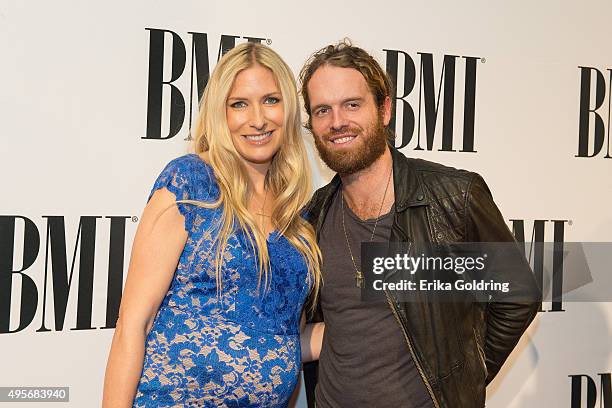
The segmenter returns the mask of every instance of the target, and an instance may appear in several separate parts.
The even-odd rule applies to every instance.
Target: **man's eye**
[[[230,106],[233,108],[241,108],[246,107],[246,103],[243,101],[239,101],[232,103]]]
[[[280,98],[274,97],[268,97],[264,100],[264,104],[276,104],[280,102]]]
[[[324,114],[328,113],[328,108],[321,108],[319,109],[314,113],[318,116],[324,115]]]
[[[350,109],[355,109],[359,108],[359,104],[355,102],[351,102],[347,104]]]

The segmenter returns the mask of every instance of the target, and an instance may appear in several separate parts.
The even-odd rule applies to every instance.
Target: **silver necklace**
[[[341,195],[342,217],[341,216],[343,230],[347,246],[352,263],[354,267],[355,271],[356,286],[359,288],[364,288],[364,276],[361,270],[357,266],[355,260],[348,237],[345,225],[345,220],[344,197],[343,189],[341,186]],[[378,222],[379,221],[384,203],[389,186],[392,175],[392,168],[391,168],[386,185],[377,216],[374,225],[369,242],[373,240]]]

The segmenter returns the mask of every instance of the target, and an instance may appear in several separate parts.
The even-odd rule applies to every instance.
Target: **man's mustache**
[[[333,137],[341,135],[348,134],[347,133],[356,135],[361,133],[361,129],[354,127],[346,127],[336,130],[332,130],[328,132],[327,132],[322,136],[327,140],[328,140]]]

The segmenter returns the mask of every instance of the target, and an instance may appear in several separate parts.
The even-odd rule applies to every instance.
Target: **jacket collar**
[[[394,174],[395,206],[395,212],[401,212],[410,207],[428,205],[428,200],[424,192],[422,182],[417,172],[414,160],[406,157],[393,146],[389,146],[392,158]],[[330,206],[332,198],[342,183],[337,173],[332,179],[328,185],[323,188],[320,195],[315,201],[311,203],[311,209],[316,216],[316,230],[319,231]]]
[[[394,178],[395,202],[396,212],[400,212],[409,207],[428,205],[428,201],[424,191],[421,179],[416,169],[414,159],[408,158],[400,152],[394,147],[390,145],[391,157],[392,155]]]

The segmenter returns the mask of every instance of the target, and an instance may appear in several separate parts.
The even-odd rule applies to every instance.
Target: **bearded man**
[[[328,46],[315,53],[301,71],[301,89],[311,131],[320,157],[337,174],[330,183],[316,192],[306,211],[316,229],[323,258],[323,283],[319,298],[318,313],[311,321],[325,321],[325,330],[316,381],[315,398],[317,407],[485,407],[485,386],[494,378],[537,312],[538,302],[432,302],[424,292],[417,302],[400,303],[394,294],[387,292],[385,302],[363,302],[361,295],[364,279],[360,265],[360,245],[364,242],[515,242],[484,181],[478,174],[404,156],[389,143],[391,134],[388,128],[391,117],[392,84],[376,60],[361,48],[344,42]],[[537,286],[528,265],[524,262],[512,272],[513,283],[537,299]],[[306,389],[313,389],[312,379],[307,374]]]

